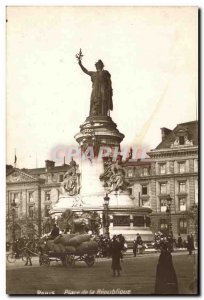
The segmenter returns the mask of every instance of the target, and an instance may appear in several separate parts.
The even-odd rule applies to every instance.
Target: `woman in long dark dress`
[[[171,252],[170,254],[165,243],[162,247],[157,267],[156,276],[155,290],[155,294],[165,294],[169,295],[174,294],[179,294],[178,289],[178,283],[176,273],[173,265]]]
[[[120,276],[120,272],[122,269],[120,264],[121,254],[121,244],[119,240],[115,237],[113,237],[113,240],[111,244],[111,248],[112,264],[113,276],[116,276],[116,271],[117,273],[117,275]]]

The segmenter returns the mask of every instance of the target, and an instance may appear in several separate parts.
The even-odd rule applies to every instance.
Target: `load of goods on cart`
[[[81,215],[77,215],[70,210],[67,210],[61,217],[58,222],[60,229],[68,233],[57,233],[56,236],[53,235],[54,229],[56,233],[59,228],[55,225],[52,233],[46,237],[42,238],[42,242],[39,248],[40,253],[39,260],[40,265],[45,265],[49,266],[52,261],[61,261],[64,266],[74,266],[76,261],[83,261],[90,267],[94,264],[95,260],[98,250],[98,243],[94,240],[96,235],[99,228],[99,219],[97,215],[92,213],[82,213]]]
[[[47,240],[43,247],[41,247],[42,252],[41,252],[39,261],[41,265],[50,265],[50,261],[57,261],[61,260],[64,266],[69,266],[67,265],[73,266],[76,261],[84,261],[88,266],[92,266],[95,261],[95,257],[98,251],[98,245],[96,241],[91,240],[91,236],[88,234],[62,234],[58,236],[53,240]]]

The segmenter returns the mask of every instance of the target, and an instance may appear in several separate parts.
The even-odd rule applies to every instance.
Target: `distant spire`
[[[64,166],[66,164],[65,159],[65,155],[64,158]]]

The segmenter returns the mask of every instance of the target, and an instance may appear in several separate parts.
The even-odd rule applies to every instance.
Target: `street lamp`
[[[109,207],[109,203],[110,197],[109,199],[108,194],[106,194],[106,196],[104,198],[104,206],[105,216],[104,214],[105,218],[104,217],[105,221],[105,224],[106,234],[109,239],[109,218],[108,213]]]
[[[14,198],[11,204],[12,208],[12,237],[14,243],[15,240],[15,211],[16,205],[15,200]]]
[[[171,199],[170,194],[167,199],[167,207],[166,211],[169,215],[168,230],[168,235],[170,235],[172,227],[171,220],[171,212],[172,198]]]

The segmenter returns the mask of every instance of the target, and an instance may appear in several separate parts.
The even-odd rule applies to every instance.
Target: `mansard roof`
[[[25,169],[26,168],[22,169],[22,170],[30,174],[35,175],[39,175],[45,173],[51,173],[66,172],[70,167],[71,166],[66,164],[61,166],[56,166],[52,168],[47,171],[46,168],[41,168]]]
[[[179,134],[180,136],[182,133],[187,134],[189,142],[190,141],[192,141],[192,146],[198,146],[198,121],[190,121],[192,122],[181,123],[177,125],[174,129],[167,134],[166,135],[162,141],[156,148],[155,150],[165,149],[172,148],[172,145],[175,141]]]

